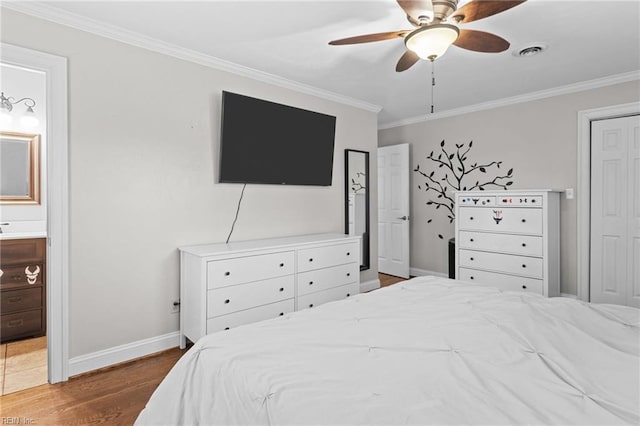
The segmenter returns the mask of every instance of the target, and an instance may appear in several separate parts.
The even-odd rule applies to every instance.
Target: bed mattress
[[[203,337],[180,359],[155,392],[137,420],[136,425],[225,425],[248,424],[252,425],[477,424],[640,424],[640,310],[619,306],[590,304],[567,298],[549,298],[521,292],[503,292],[495,288],[433,277],[421,277],[338,302]]]

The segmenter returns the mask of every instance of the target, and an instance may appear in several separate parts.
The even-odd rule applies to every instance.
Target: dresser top
[[[358,236],[350,236],[345,234],[333,233],[327,233],[323,234],[317,234],[293,236],[289,237],[275,238],[244,241],[225,243],[204,244],[179,247],[179,251],[203,257],[212,255],[229,254],[239,252],[277,248],[296,247],[307,244],[315,244],[327,242],[346,242],[355,240],[361,238]]]

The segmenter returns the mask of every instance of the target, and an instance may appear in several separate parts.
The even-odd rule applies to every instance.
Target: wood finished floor
[[[46,384],[0,397],[0,423],[5,419],[20,419],[20,424],[49,425],[86,425],[90,424],[131,425],[135,420],[158,385],[177,361],[187,351],[176,348],[143,359],[72,378],[67,382],[52,385]],[[379,274],[382,287],[405,280],[391,275]]]

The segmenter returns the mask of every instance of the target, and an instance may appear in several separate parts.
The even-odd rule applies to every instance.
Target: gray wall
[[[473,140],[473,147],[469,155],[469,161],[488,162],[495,160],[503,160],[503,169],[514,167],[514,189],[556,189],[577,188],[577,115],[579,111],[606,106],[628,103],[640,100],[640,85],[638,81],[621,84],[451,117],[433,120],[379,131],[379,146],[410,142],[412,170],[418,164],[424,169],[432,166],[426,158],[433,149],[438,153],[440,141],[445,140],[448,147]],[[441,210],[436,211],[425,204],[428,199],[427,193],[417,187],[424,183],[418,174],[412,171],[411,178],[412,227],[411,232],[411,267],[447,274],[446,242],[454,233],[454,226],[448,220]],[[561,196],[561,289],[563,293],[576,294],[577,289],[576,250],[576,200],[582,194],[576,194],[576,198],[570,201]],[[446,239],[441,240],[436,236],[441,233]],[[427,223],[428,218],[433,218],[433,223]]]
[[[372,151],[371,164],[376,164],[377,118],[374,113],[187,62],[4,9],[1,18],[1,41],[68,58],[69,94],[70,204],[70,356],[74,357],[178,330],[178,316],[170,313],[171,301],[178,297],[178,246],[225,241],[234,217],[242,185],[216,183],[217,172],[221,91],[228,90],[337,116],[336,140],[332,187],[270,186],[248,185],[232,239],[240,240],[323,232],[344,232],[344,148]],[[377,258],[373,255],[370,270],[362,274],[362,281],[377,279]],[[376,227],[372,226],[372,252],[377,253]],[[377,195],[374,187],[371,196],[372,207],[377,205]],[[373,183],[377,181],[376,168],[371,166]],[[376,208],[372,208],[373,224],[377,222]]]

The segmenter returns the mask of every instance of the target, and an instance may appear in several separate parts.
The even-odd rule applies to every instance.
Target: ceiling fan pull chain
[[[434,99],[435,83],[436,85],[435,78],[435,63],[434,59],[430,59],[431,65],[431,114],[435,113],[434,112]]]

